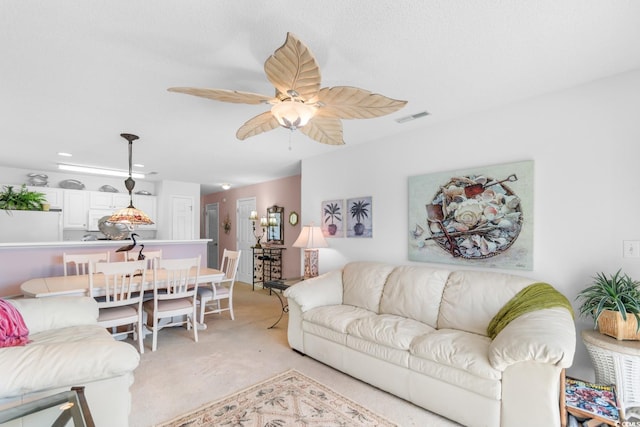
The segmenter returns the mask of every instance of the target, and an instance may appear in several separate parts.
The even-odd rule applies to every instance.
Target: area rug
[[[341,426],[397,426],[391,422],[295,370],[289,370],[239,392],[203,406],[196,410],[159,425],[156,427],[190,427],[219,426],[250,427],[320,426],[324,427]]]

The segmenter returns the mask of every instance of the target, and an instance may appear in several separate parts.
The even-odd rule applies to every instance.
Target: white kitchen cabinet
[[[116,210],[129,206],[129,195],[125,193],[113,193],[107,192],[93,191],[89,193],[89,209],[109,209]]]
[[[63,199],[63,189],[59,188],[42,187],[34,186],[27,186],[27,190],[37,192],[44,194],[48,203],[52,209],[62,209],[64,204]]]
[[[63,227],[66,229],[77,229],[86,230],[88,217],[87,215],[89,204],[89,192],[82,190],[69,190],[65,189],[63,192]]]

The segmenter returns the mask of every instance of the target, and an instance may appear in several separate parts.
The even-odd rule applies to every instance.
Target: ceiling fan
[[[247,104],[272,104],[271,110],[250,119],[237,130],[236,137],[241,140],[282,126],[291,130],[298,130],[312,139],[325,144],[336,145],[344,145],[341,119],[361,119],[378,117],[392,113],[402,108],[408,102],[393,99],[359,88],[348,86],[321,88],[321,74],[316,60],[310,49],[292,33],[288,33],[284,45],[277,49],[265,62],[264,68],[267,78],[275,88],[275,96],[223,89],[209,89],[182,87],[171,87],[168,91],[188,94],[224,102]]]

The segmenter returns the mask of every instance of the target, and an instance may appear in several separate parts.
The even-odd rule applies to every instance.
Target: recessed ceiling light
[[[221,188],[224,190],[229,190],[231,187],[231,185],[227,183],[223,183],[222,185],[221,183]]]
[[[60,156],[65,157],[72,157],[72,154],[71,153],[61,152],[56,153]]]

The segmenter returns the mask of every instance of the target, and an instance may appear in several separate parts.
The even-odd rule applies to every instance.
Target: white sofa
[[[292,348],[352,376],[466,426],[539,427],[560,426],[559,391],[561,371],[572,364],[576,344],[575,327],[572,315],[567,309],[558,307],[542,309],[523,314],[513,320],[492,340],[487,336],[486,327],[504,305],[521,290],[536,281],[527,278],[494,272],[452,271],[421,266],[395,266],[381,263],[353,262],[343,268],[297,284],[284,291],[289,304],[288,342]]]
[[[30,343],[23,346],[0,348],[0,410],[9,408],[63,391],[69,391],[72,386],[84,386],[86,399],[96,426],[127,426],[131,403],[129,388],[133,382],[133,371],[138,366],[140,358],[138,351],[130,344],[115,340],[107,330],[97,325],[98,309],[95,299],[87,297],[61,297],[12,299],[8,300],[21,314],[29,330]],[[41,426],[46,424],[37,417],[32,417],[26,423],[15,422],[9,425]]]

